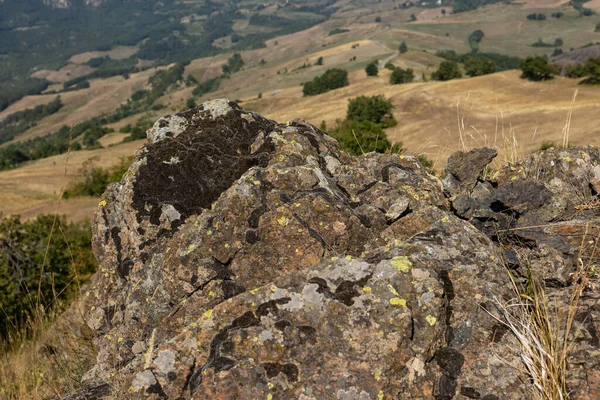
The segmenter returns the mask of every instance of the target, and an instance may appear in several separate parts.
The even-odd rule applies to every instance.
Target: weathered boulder
[[[478,180],[481,171],[496,153],[484,150],[468,168],[472,173],[456,173],[448,189],[410,156],[371,153],[355,158],[341,151],[336,141],[311,125],[299,120],[280,124],[244,110],[228,100],[215,100],[173,116],[162,117],[148,132],[149,143],[139,150],[125,178],[105,192],[95,219],[93,245],[101,267],[84,296],[87,328],[99,349],[95,366],[85,375],[87,390],[101,398],[108,382],[112,394],[122,398],[221,399],[498,399],[527,397],[529,389],[520,372],[519,343],[492,315],[494,300],[514,297],[507,267],[520,270],[526,259],[559,289],[571,285],[573,259],[566,257],[576,244],[563,239],[564,248],[554,248],[548,240],[566,232],[581,235],[583,217],[543,229],[530,247],[504,242],[485,225],[496,218],[506,230],[519,222],[501,220],[509,206],[517,220],[536,213],[543,219],[569,207],[543,180],[514,179],[502,170],[493,183]],[[598,377],[592,360],[598,344],[582,336],[576,365],[592,368],[590,374],[573,373],[572,382],[592,394]],[[594,338],[597,302],[586,297],[577,321]],[[541,185],[534,193],[525,187]],[[458,164],[449,170],[463,171]]]

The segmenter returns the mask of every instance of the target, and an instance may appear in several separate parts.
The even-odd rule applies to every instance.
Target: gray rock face
[[[595,149],[569,150],[572,160],[581,151],[583,163],[573,162],[581,171],[566,169],[563,175],[512,179],[519,166],[505,167],[492,182],[478,182],[479,173],[496,154],[485,149],[452,157],[452,178],[446,181],[447,200],[441,181],[426,172],[413,156],[373,153],[353,158],[340,150],[337,142],[302,120],[280,124],[244,110],[227,100],[217,100],[159,120],[148,133],[150,142],[139,150],[123,180],[107,189],[95,219],[93,244],[101,266],[84,298],[87,330],[92,330],[98,350],[96,365],[85,376],[88,391],[119,378],[112,392],[123,398],[322,399],[486,399],[527,398],[529,387],[520,374],[521,363],[517,339],[489,315],[493,299],[513,296],[505,264],[524,277],[526,260],[561,295],[571,284],[576,244],[574,239],[594,213],[572,214],[558,224],[497,235],[491,227],[509,229],[534,221],[554,221],[558,213],[578,209],[570,194],[561,196],[566,177],[577,176],[576,184],[586,193],[585,202],[594,198],[589,185],[598,153]],[[592,295],[582,302],[577,324],[582,328],[572,365],[589,370],[586,375],[576,368],[568,379],[579,399],[598,397],[598,368],[593,361],[598,345],[595,333],[598,304]],[[555,154],[546,154],[536,165],[547,165]]]

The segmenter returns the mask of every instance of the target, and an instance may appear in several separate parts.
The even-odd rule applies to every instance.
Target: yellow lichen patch
[[[383,400],[385,396],[383,391],[380,390],[377,396],[378,400]]]
[[[395,288],[390,284],[388,284],[388,288],[395,296],[399,296],[399,294]]]
[[[348,255],[344,258],[347,259],[345,260],[352,261],[353,257],[352,259],[352,256]]]
[[[211,236],[213,233],[213,231],[209,229],[206,234],[207,236]]]
[[[335,261],[339,259],[339,257],[335,256],[331,258],[331,261]]]
[[[272,394],[268,394],[267,396],[267,400],[272,400],[273,398]]]
[[[258,180],[253,180],[252,183],[257,186],[260,185],[261,182]]]
[[[362,288],[362,290],[367,293],[370,293],[372,289],[370,287],[366,286]]]
[[[411,186],[405,185],[401,187],[406,191],[406,192],[416,200],[419,200],[419,196],[414,190]]]
[[[435,325],[437,321],[436,317],[429,315],[427,315],[426,320],[431,326]]]
[[[225,243],[224,246],[225,248],[229,248],[231,246],[227,243]]]
[[[398,271],[403,272],[408,272],[410,269],[412,265],[411,261],[405,256],[395,256],[391,261],[391,263]]]
[[[212,316],[213,310],[214,309],[211,309],[207,310],[207,311],[203,313],[204,317],[209,318]]]
[[[277,223],[282,226],[284,227],[288,225],[289,223],[289,219],[287,217],[283,216],[281,216],[281,217],[277,219]]]
[[[403,299],[396,297],[395,297],[390,299],[390,304],[395,305],[402,306],[406,306],[406,301],[407,300]]]
[[[440,220],[444,223],[449,223],[450,221],[449,217],[447,216],[445,216]]]
[[[377,381],[381,380],[381,374],[382,374],[380,370],[377,370],[375,374],[375,378]]]
[[[106,206],[107,204],[106,200],[103,200],[99,202],[99,206],[102,207]]]
[[[267,385],[269,388],[270,389],[274,388],[274,384],[270,382],[269,381]]]
[[[573,161],[570,157],[566,156],[568,157],[563,157],[562,159],[567,162],[571,162]]]

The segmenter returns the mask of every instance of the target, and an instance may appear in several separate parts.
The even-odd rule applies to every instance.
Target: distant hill
[[[593,58],[600,57],[600,44],[588,46],[565,53],[551,58],[551,62],[556,65],[560,66],[562,68],[575,65],[585,64],[589,58]]]

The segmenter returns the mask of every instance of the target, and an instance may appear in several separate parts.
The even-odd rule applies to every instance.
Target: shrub
[[[79,285],[83,284],[98,267],[91,251],[91,228],[88,221],[77,224],[69,224],[64,216],[50,215],[40,215],[36,219],[23,222],[18,216],[4,217],[0,216],[0,309],[0,336],[6,335],[8,329],[20,327],[36,309],[38,305],[45,308],[51,305],[64,308],[77,293]]]
[[[456,62],[450,61],[443,61],[438,68],[431,76],[434,80],[446,81],[454,79],[461,78],[462,76],[459,66]]]
[[[539,21],[546,20],[546,15],[541,13],[535,13],[527,15],[527,19],[530,20],[537,20]]]
[[[223,65],[222,67],[222,71],[224,75],[230,75],[241,70],[244,64],[244,62],[240,54],[239,53],[235,53],[227,60],[227,64]]]
[[[479,76],[496,72],[496,67],[493,61],[478,57],[474,57],[467,60],[464,65],[465,74],[472,77]]]
[[[381,21],[381,16],[380,18],[379,16],[375,18],[375,22],[378,23],[382,22]]]
[[[552,13],[551,15],[553,18],[557,18],[558,19],[563,17],[564,15],[564,13],[562,12],[558,12],[556,13]]]
[[[349,153],[357,155],[373,151],[380,152],[389,152],[393,151],[393,147],[387,139],[383,128],[396,125],[396,121],[392,114],[392,104],[382,95],[368,97],[362,96],[349,100],[346,119],[343,121],[337,119],[335,128],[328,133],[338,140],[342,148]],[[401,143],[395,151],[401,152]]]
[[[382,129],[380,125],[367,121],[345,120],[343,121],[337,120],[335,128],[328,133],[336,139],[344,150],[351,154],[358,155],[374,151],[382,153],[390,150],[392,146]]]
[[[595,28],[595,32],[600,32],[600,22],[598,23],[597,23]]]
[[[365,69],[367,76],[377,76],[379,71],[378,68],[378,66],[376,62],[372,62],[367,65]]]
[[[320,76],[316,77],[312,80],[303,84],[303,92],[304,96],[316,95],[322,93],[349,85],[348,76],[347,71],[340,69],[330,69]]]
[[[471,33],[468,38],[468,42],[473,52],[477,52],[479,49],[479,44],[484,37],[485,36],[483,31],[479,29]]]
[[[346,118],[349,119],[361,122],[372,122],[377,124],[384,128],[395,126],[397,122],[393,116],[392,111],[392,103],[386,99],[383,95],[378,95],[376,96],[362,96],[355,98],[349,100]]]
[[[409,68],[405,70],[400,68],[395,68],[390,76],[390,84],[399,84],[412,82],[414,79],[414,74],[413,70]]]
[[[540,81],[552,79],[558,72],[558,68],[548,63],[548,61],[545,57],[539,56],[529,57],[521,64],[520,68],[522,72],[521,78],[526,79],[533,81]]]
[[[407,46],[405,41],[404,41],[400,44],[399,49],[400,54],[406,53],[408,50]]]
[[[389,70],[393,71],[396,68],[393,63],[389,62],[387,62],[384,67]]]
[[[213,78],[202,82],[196,86],[196,87],[192,92],[193,95],[197,97],[201,96],[207,93],[213,92],[218,90],[221,82],[221,78]]]
[[[107,169],[100,167],[95,167],[93,163],[94,159],[87,160],[79,171],[83,177],[82,181],[70,184],[63,194],[63,198],[70,198],[84,196],[93,196],[98,197],[102,195],[109,184],[120,181],[123,175],[128,169],[132,161],[133,157],[123,157],[118,164]]]
[[[319,57],[316,62],[315,65],[323,65],[323,57]]]

